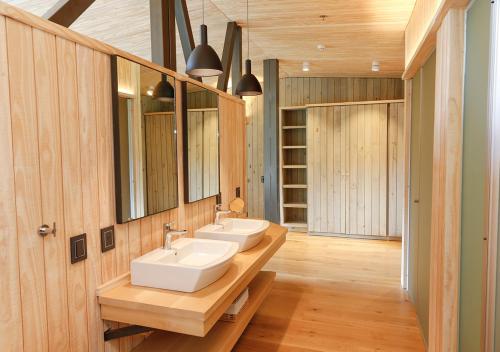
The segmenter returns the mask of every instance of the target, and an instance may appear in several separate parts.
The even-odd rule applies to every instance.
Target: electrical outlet
[[[87,257],[87,246],[86,233],[83,233],[83,234],[75,236],[70,238],[71,263],[73,264],[86,259]]]
[[[101,252],[103,253],[110,250],[115,248],[115,243],[114,226],[111,226],[101,229]]]

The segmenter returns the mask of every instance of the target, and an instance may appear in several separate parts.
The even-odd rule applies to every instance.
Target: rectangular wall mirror
[[[113,105],[115,173],[116,205],[117,222],[122,223],[158,213],[178,206],[177,142],[176,137],[175,96],[175,78],[115,55],[112,59],[112,83]]]
[[[218,94],[202,87],[188,82],[183,82],[183,136],[184,176],[185,202],[190,203],[219,194],[219,127],[218,104]]]

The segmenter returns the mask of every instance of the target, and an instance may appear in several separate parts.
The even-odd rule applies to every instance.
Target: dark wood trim
[[[69,27],[73,23],[94,3],[94,0],[60,0],[42,16],[42,17],[65,27]]]
[[[176,69],[176,46],[175,23],[175,0],[150,0],[150,17],[151,39],[151,47],[152,61],[169,69],[175,71]]]
[[[228,22],[226,31],[224,44],[222,56],[222,61],[223,73],[218,77],[217,88],[222,91],[226,92],[231,68],[233,52],[236,36],[236,32],[237,26],[236,22]]]
[[[181,105],[182,139],[183,163],[183,177],[184,201],[185,205],[189,203],[189,169],[188,146],[188,130],[187,97],[187,82],[181,82]]]
[[[118,84],[117,61],[117,56],[113,54],[110,58],[111,66],[111,90],[112,102],[113,136],[114,162],[115,205],[116,207],[116,223],[121,224],[126,222],[129,220],[122,218],[123,209],[122,208],[121,186],[122,182],[121,177],[120,144],[119,121],[119,103]]]
[[[232,60],[231,67],[232,90],[232,94],[236,96],[236,87],[242,76],[242,30],[240,26],[237,26],[236,29],[234,41]]]
[[[268,59],[264,61],[264,120],[264,168],[265,172],[264,185],[264,211],[265,219],[275,223],[280,223],[280,201],[279,197],[280,193],[279,182],[279,61],[276,59]]]

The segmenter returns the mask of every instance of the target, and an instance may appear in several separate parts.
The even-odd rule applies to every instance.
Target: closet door
[[[308,152],[308,209],[309,231],[313,233],[387,236],[387,232],[388,154],[388,104],[361,104],[359,105],[342,105],[312,107],[308,109],[308,138],[307,142]]]

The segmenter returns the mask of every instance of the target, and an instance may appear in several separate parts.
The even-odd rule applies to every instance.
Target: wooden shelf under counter
[[[250,250],[237,254],[225,275],[214,283],[199,291],[191,293],[186,293],[131,285],[129,276],[125,276],[98,289],[97,294],[101,310],[102,319],[117,322],[139,325],[167,331],[202,337],[207,334],[234,300],[254,279],[263,267],[285,241],[287,229],[275,224],[271,224],[260,243]]]
[[[201,352],[230,352],[233,347],[236,343],[253,316],[271,289],[275,276],[274,272],[261,271],[252,281],[249,285],[249,297],[248,301],[238,316],[238,319],[234,322],[218,321],[208,334],[204,337],[193,336],[170,332],[162,331],[155,332],[131,352]]]

